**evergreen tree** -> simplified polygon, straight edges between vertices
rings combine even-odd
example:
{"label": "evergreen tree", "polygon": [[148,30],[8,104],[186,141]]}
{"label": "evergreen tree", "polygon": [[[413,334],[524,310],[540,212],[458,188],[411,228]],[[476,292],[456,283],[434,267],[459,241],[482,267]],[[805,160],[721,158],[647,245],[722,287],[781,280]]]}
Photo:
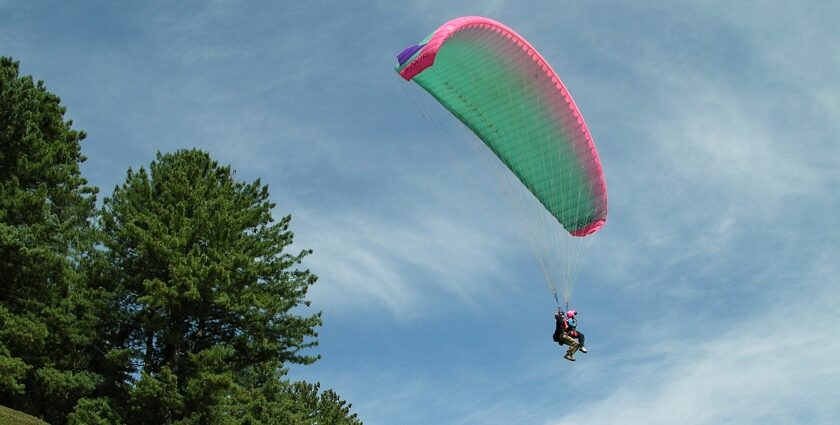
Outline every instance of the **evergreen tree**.
{"label": "evergreen tree", "polygon": [[96,192],[80,174],[82,131],[73,130],[58,97],[48,92],[43,83],[19,75],[19,63],[0,57],[0,404],[33,414],[53,424],[259,424],[263,423],[360,424],[350,407],[331,390],[320,392],[320,384],[290,383],[283,379],[286,364],[312,364],[318,357],[304,352],[314,345],[321,314],[305,314],[307,289],[317,280],[314,274],[297,268],[310,249],[289,254],[293,239],[288,215],[274,222],[267,188],[258,181],[248,184],[236,181],[229,167],[221,167],[204,152],[193,150],[159,155],[148,170],[129,171],[126,181],[105,201],[99,217],[100,230],[93,227]]}
{"label": "evergreen tree", "polygon": [[257,379],[258,384],[245,386],[231,399],[226,411],[228,417],[238,418],[232,423],[246,425],[284,425],[288,424],[305,425],[327,424],[332,425],[362,425],[356,414],[350,414],[351,405],[343,400],[332,390],[321,391],[319,383],[291,382],[283,380],[268,371],[265,375],[261,374],[245,373],[240,376],[251,376],[263,375],[268,379]]}
{"label": "evergreen tree", "polygon": [[85,309],[76,289],[81,281],[80,266],[91,246],[92,228],[89,221],[95,210],[95,189],[88,186],[80,171],[80,163],[84,161],[80,148],[85,133],[72,129],[72,122],[64,120],[65,109],[57,96],[47,91],[43,82],[19,76],[19,63],[3,56],[0,60],[0,403],[59,423],[75,405],[77,399],[90,393],[100,380],[99,376],[87,370],[90,362],[89,347],[93,339]]}
{"label": "evergreen tree", "polygon": [[148,169],[129,170],[126,181],[104,200],[102,223],[109,268],[99,276],[114,302],[115,317],[120,321],[108,345],[130,349],[130,359],[140,373],[123,408],[126,423],[225,423],[232,419],[223,408],[233,394],[248,388],[240,374],[254,368],[279,371],[288,363],[309,364],[318,358],[301,352],[315,345],[315,328],[321,324],[320,313],[304,315],[306,291],[317,279],[310,271],[296,268],[310,251],[288,252],[293,241],[289,215],[274,222],[268,188],[258,181],[248,184],[236,181],[230,168],[219,166],[207,153],[195,150],[184,150],[169,154],[159,154]]}

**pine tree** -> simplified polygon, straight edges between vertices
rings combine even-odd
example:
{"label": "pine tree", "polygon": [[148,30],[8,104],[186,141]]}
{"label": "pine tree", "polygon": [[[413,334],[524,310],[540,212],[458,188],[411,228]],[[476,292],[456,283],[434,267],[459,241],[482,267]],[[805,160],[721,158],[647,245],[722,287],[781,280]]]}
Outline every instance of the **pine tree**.
{"label": "pine tree", "polygon": [[82,131],[74,130],[58,97],[46,90],[45,84],[19,75],[19,63],[0,57],[0,404],[33,414],[55,424],[187,424],[329,423],[355,425],[361,423],[333,390],[320,391],[320,384],[290,383],[283,379],[286,364],[310,364],[319,358],[305,351],[315,345],[321,313],[307,314],[306,293],[317,277],[299,266],[310,250],[290,253],[293,240],[289,215],[274,221],[267,188],[258,181],[248,184],[236,181],[230,167],[221,167],[204,152],[189,150],[159,155],[147,170],[128,171],[127,180],[106,199],[96,221],[95,188],[88,186],[80,171]]}
{"label": "pine tree", "polygon": [[248,184],[235,180],[231,168],[219,166],[207,153],[196,150],[184,150],[169,154],[159,154],[148,169],[129,170],[126,180],[103,202],[102,223],[109,266],[102,284],[113,296],[121,321],[110,345],[129,348],[139,376],[133,385],[126,417],[130,423],[224,423],[220,405],[243,385],[238,373],[256,367],[278,370],[288,363],[310,364],[318,358],[302,352],[316,344],[316,327],[321,324],[320,313],[305,315],[306,293],[317,277],[309,271],[297,268],[310,250],[289,253],[294,237],[289,229],[290,215],[274,221],[268,188],[258,181]]}
{"label": "pine tree", "polygon": [[79,398],[90,393],[101,378],[87,370],[90,360],[88,348],[94,337],[86,323],[75,289],[82,282],[80,267],[92,243],[92,228],[90,222],[95,210],[95,188],[89,187],[80,172],[80,163],[86,159],[81,153],[80,142],[86,137],[83,132],[72,129],[72,121],[64,121],[65,109],[57,96],[47,91],[43,82],[19,76],[19,63],[3,56],[0,60],[0,404],[54,421],[61,421]]}
{"label": "pine tree", "polygon": [[340,425],[361,425],[362,421],[354,414],[350,412],[352,406],[340,398],[336,392],[330,389],[322,391],[319,383],[293,382],[270,378],[264,380],[258,385],[248,385],[230,399],[229,405],[225,407],[226,417],[237,418],[230,423],[253,425],[317,425],[321,424]]}

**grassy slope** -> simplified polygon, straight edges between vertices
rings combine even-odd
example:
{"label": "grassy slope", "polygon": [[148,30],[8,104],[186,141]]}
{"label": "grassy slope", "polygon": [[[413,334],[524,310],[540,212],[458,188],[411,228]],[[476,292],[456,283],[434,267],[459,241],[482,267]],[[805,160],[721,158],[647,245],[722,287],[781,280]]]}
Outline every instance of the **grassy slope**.
{"label": "grassy slope", "polygon": [[48,424],[33,417],[17,411],[0,406],[0,424],[7,425],[48,425]]}

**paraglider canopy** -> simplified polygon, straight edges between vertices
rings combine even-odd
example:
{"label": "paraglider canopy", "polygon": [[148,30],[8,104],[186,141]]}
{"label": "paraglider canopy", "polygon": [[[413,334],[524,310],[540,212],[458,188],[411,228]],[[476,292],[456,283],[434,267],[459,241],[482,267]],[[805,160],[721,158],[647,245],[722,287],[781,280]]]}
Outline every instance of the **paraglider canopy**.
{"label": "paraglider canopy", "polygon": [[412,80],[424,88],[478,136],[572,236],[588,236],[604,226],[607,214],[607,193],[601,164],[590,133],[580,112],[564,84],[543,57],[521,36],[501,23],[484,17],[466,16],[447,22],[418,44],[411,46],[398,55],[397,71],[405,80]]}
{"label": "paraglider canopy", "polygon": [[578,107],[554,70],[529,42],[507,26],[485,17],[467,16],[448,21],[419,43],[408,47],[399,54],[396,70],[403,79],[419,84],[473,132],[487,149],[478,149],[492,157],[488,162],[500,172],[515,206],[523,216],[534,251],[543,269],[547,283],[559,305],[556,286],[562,288],[563,300],[568,304],[585,253],[595,233],[604,226],[607,215],[607,191],[600,160],[591,134]]}

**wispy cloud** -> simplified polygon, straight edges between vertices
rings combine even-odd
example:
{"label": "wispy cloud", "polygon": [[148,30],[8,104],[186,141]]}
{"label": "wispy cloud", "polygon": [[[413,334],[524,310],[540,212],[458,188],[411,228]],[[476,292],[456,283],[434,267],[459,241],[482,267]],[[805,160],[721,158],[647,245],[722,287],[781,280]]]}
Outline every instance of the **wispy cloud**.
{"label": "wispy cloud", "polygon": [[[839,268],[826,256],[822,261],[814,265],[814,272],[803,277],[805,290],[788,294],[784,302],[777,303],[777,307],[740,323],[731,323],[725,316],[708,324],[717,331],[710,335],[687,335],[665,356],[655,356],[652,361],[640,362],[633,372],[619,380],[604,398],[576,406],[574,412],[549,423],[650,424],[732,424],[755,423],[780,424],[796,423],[831,424],[840,413],[840,405],[836,400],[836,383],[840,381],[840,342],[832,319],[840,298],[835,290]],[[646,347],[634,347],[644,353]]]}
{"label": "wispy cloud", "polygon": [[[797,241],[814,226],[814,219],[795,206],[837,203],[832,194],[840,179],[836,164],[840,162],[840,150],[828,134],[837,134],[837,110],[827,95],[840,79],[822,72],[834,59],[818,60],[830,54],[829,42],[837,37],[837,30],[818,38],[815,31],[823,35],[825,18],[804,7],[763,8],[754,14],[737,8],[721,15],[718,4],[695,4],[681,8],[654,8],[653,14],[678,13],[699,17],[684,30],[689,33],[715,27],[716,32],[710,37],[722,45],[713,55],[706,48],[707,40],[676,36],[666,23],[661,32],[641,32],[638,37],[610,38],[628,27],[604,28],[607,34],[590,33],[592,48],[606,44],[638,44],[640,49],[619,51],[612,64],[624,79],[602,79],[586,83],[599,86],[588,97],[593,105],[610,105],[595,111],[613,119],[601,123],[601,148],[611,193],[611,218],[600,241],[611,248],[602,252],[607,258],[600,272],[619,280],[627,275],[626,270],[639,270],[677,282],[672,272],[698,271],[698,266],[732,268],[732,258],[744,258],[748,240],[762,252],[785,249],[784,241]],[[758,258],[744,259],[747,265],[766,260],[761,252]],[[656,277],[648,285],[664,285]],[[631,16],[641,13],[642,8],[628,11]],[[810,26],[815,19],[820,32]],[[780,24],[790,31],[778,32]]]}
{"label": "wispy cloud", "polygon": [[[561,424],[735,424],[752,423],[785,424],[794,423],[833,424],[840,412],[835,396],[840,376],[840,344],[833,318],[840,296],[835,290],[839,270],[833,259],[839,254],[836,250],[816,259],[798,284],[777,292],[772,307],[743,319],[731,314],[710,318],[698,312],[697,318],[688,313],[658,321],[655,314],[633,318],[633,326],[621,327],[626,334],[621,349],[610,350],[597,338],[591,341],[591,354],[578,354],[579,361],[572,365],[561,358],[563,351],[549,344],[535,344],[515,350],[504,359],[485,359],[479,353],[474,363],[443,361],[420,368],[404,366],[393,369],[369,366],[354,372],[332,371],[338,385],[346,394],[367,394],[371,397],[356,397],[356,409],[368,423],[407,423],[498,424],[521,423]],[[778,282],[764,281],[768,286],[779,288]]]}
{"label": "wispy cloud", "polygon": [[[296,246],[316,250],[304,264],[321,278],[311,291],[313,309],[325,311],[320,362],[298,373],[335,389],[358,409],[366,423],[544,423],[733,423],[834,423],[840,412],[832,396],[838,393],[837,275],[840,143],[840,58],[839,3],[771,1],[760,5],[727,1],[627,2],[496,1],[252,3],[217,2],[179,6],[62,6],[46,9],[0,0],[0,44],[64,99],[77,126],[87,131],[85,174],[107,194],[129,166],[149,163],[155,151],[197,146],[237,170],[239,179],[268,183],[279,215],[291,213]],[[515,281],[540,277],[512,209],[502,202],[492,175],[463,139],[473,136],[421,89],[402,81],[393,73],[394,55],[450,18],[468,14],[490,15],[518,30],[546,56],[568,85],[594,133],[605,168],[610,195],[610,217],[589,251],[575,301],[581,303],[592,352],[571,365],[547,338],[554,323],[538,311],[552,302],[540,283]],[[792,330],[782,320],[796,319]]]}
{"label": "wispy cloud", "polygon": [[[388,198],[390,206],[380,209],[368,204],[364,209],[344,208],[340,211],[306,211],[300,213],[296,231],[300,245],[313,248],[316,252],[308,262],[321,278],[313,293],[313,300],[320,306],[335,312],[384,307],[396,317],[402,319],[415,317],[422,312],[432,312],[442,305],[442,300],[455,297],[459,304],[470,305],[487,296],[484,290],[509,280],[505,262],[512,261],[506,249],[507,238],[512,237],[511,231],[502,227],[501,231],[485,218],[469,216],[476,207],[465,204],[447,206],[438,195],[406,182],[405,194]],[[472,194],[463,194],[465,198],[474,198]]]}

